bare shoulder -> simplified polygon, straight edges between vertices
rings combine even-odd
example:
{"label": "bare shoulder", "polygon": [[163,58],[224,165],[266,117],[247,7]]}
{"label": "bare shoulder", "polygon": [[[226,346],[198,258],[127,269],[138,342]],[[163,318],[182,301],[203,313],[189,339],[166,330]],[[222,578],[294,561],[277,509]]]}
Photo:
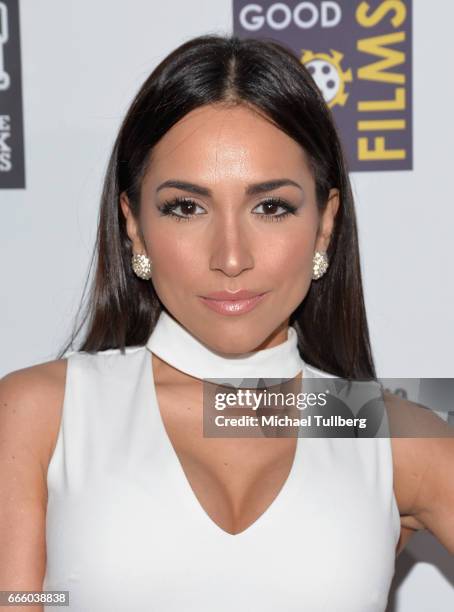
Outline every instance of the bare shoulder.
{"label": "bare shoulder", "polygon": [[66,379],[67,358],[42,363],[10,372],[0,380],[0,429],[3,439],[15,440],[19,439],[27,445],[28,449],[38,457],[43,470],[47,472],[47,467],[55,445],[60,422],[64,396]]}
{"label": "bare shoulder", "polygon": [[418,404],[389,393],[385,391],[384,398],[389,422],[393,457],[394,479],[394,489],[403,527],[412,530],[429,529],[449,551],[454,551],[454,480],[452,476],[454,468],[454,428],[449,425],[434,412]]}

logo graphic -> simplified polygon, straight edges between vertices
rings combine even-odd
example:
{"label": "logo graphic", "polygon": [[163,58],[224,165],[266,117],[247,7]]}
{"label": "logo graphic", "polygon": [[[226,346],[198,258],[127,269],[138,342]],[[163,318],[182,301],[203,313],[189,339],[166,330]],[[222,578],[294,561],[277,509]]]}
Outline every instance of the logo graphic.
{"label": "logo graphic", "polygon": [[337,51],[331,50],[331,56],[325,53],[314,54],[312,51],[308,50],[302,54],[301,61],[311,74],[329,107],[337,105],[344,106],[349,95],[345,91],[345,83],[353,81],[351,68],[343,72],[340,63],[344,55]]}
{"label": "logo graphic", "polygon": [[22,92],[18,0],[0,1],[0,188],[25,188],[25,183],[23,135]]}
{"label": "logo graphic", "polygon": [[240,38],[272,39],[291,49],[308,70],[334,116],[347,158],[348,166],[351,171],[408,170],[413,168],[412,105],[412,0],[320,0],[292,2],[233,0],[234,34]]}

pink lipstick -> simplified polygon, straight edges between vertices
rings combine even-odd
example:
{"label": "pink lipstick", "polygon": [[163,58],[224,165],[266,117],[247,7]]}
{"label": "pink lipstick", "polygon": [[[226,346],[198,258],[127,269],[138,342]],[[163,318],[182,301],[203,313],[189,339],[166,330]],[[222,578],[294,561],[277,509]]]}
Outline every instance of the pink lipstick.
{"label": "pink lipstick", "polygon": [[264,298],[268,292],[259,293],[246,290],[242,290],[237,292],[231,292],[223,291],[211,293],[205,296],[199,296],[205,305],[212,310],[220,314],[229,315],[237,315],[249,312],[259,304]]}

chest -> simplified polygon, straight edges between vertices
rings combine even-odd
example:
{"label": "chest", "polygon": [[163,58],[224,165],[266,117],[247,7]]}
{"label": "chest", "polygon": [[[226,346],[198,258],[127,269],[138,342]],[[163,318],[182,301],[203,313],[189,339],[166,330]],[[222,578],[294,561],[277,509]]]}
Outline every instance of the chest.
{"label": "chest", "polygon": [[200,390],[195,391],[156,384],[156,392],[159,406],[157,408],[171,446],[181,466],[182,472],[201,507],[219,528],[231,534],[236,534],[246,529],[260,517],[278,496],[290,474],[294,461],[297,441],[295,437],[217,438],[204,436],[201,408],[203,401]]}
{"label": "chest", "polygon": [[268,612],[280,609],[288,612],[334,610],[341,612],[382,612],[385,608],[388,590],[394,571],[394,542],[388,501],[372,491],[358,472],[356,482],[338,454],[336,464],[325,440],[307,440],[289,484],[257,521],[237,535],[229,535],[210,519],[186,486],[171,456],[159,448],[135,463],[126,462],[119,468],[113,457],[91,457],[97,462],[104,461],[104,478],[86,475],[86,485],[75,495],[62,488],[49,491],[47,538],[48,566],[45,588],[70,589],[74,610],[143,610],[144,601],[160,612],[176,610],[210,610],[215,600],[218,611],[259,609]]}

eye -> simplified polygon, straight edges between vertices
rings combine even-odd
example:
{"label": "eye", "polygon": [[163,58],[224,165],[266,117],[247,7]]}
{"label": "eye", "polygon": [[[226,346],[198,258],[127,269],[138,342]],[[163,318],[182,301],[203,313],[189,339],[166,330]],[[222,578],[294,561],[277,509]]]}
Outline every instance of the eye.
{"label": "eye", "polygon": [[[274,197],[266,200],[258,205],[258,207],[262,206],[268,212],[262,213],[252,213],[263,217],[263,220],[268,221],[280,221],[284,218],[291,214],[296,214],[297,207],[288,203],[280,198]],[[277,215],[273,214],[270,214],[270,210],[276,209],[277,208],[281,208],[285,211]]]}
{"label": "eye", "polygon": [[[170,216],[174,218],[178,221],[183,221],[181,220],[189,221],[192,216],[200,216],[191,214],[197,206],[202,210],[204,210],[202,207],[192,200],[187,198],[175,197],[174,199],[166,201],[159,208],[162,215],[166,216]],[[179,207],[183,212],[183,214],[178,214],[174,212]],[[206,214],[205,212],[200,214]]]}

